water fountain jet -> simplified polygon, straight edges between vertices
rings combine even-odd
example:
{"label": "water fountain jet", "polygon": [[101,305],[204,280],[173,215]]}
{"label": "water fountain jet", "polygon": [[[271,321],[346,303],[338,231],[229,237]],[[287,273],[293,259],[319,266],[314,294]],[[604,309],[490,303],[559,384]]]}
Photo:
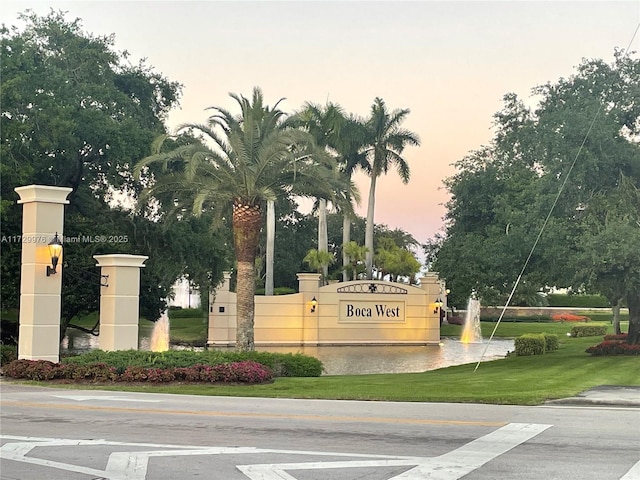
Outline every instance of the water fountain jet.
{"label": "water fountain jet", "polygon": [[152,332],[150,343],[150,351],[155,352],[163,352],[169,350],[169,335],[170,325],[167,311],[165,311],[155,323]]}
{"label": "water fountain jet", "polygon": [[461,338],[461,342],[466,344],[471,343],[482,343],[482,336],[480,322],[480,301],[471,297],[468,301],[463,330]]}

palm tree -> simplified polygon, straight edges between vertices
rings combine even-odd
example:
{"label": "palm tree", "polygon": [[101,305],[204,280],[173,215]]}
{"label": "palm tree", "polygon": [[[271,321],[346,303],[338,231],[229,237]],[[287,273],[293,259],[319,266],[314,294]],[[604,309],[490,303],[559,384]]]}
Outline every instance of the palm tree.
{"label": "palm tree", "polygon": [[309,267],[315,270],[321,274],[322,284],[325,285],[327,280],[327,277],[325,273],[327,267],[335,261],[333,254],[327,251],[320,250],[314,249],[310,249],[304,258],[303,261],[309,265]]}
{"label": "palm tree", "polygon": [[346,190],[334,160],[316,147],[311,134],[289,127],[284,122],[284,113],[278,109],[279,101],[273,107],[265,106],[260,88],[254,88],[252,98],[248,99],[241,95],[230,94],[242,111],[237,116],[219,107],[209,107],[213,112],[206,124],[187,124],[180,127],[180,131],[197,132],[203,136],[202,141],[184,143],[168,151],[162,151],[167,137],[160,137],[154,144],[154,154],[142,160],[135,168],[139,175],[147,165],[157,162],[174,169],[174,173],[158,177],[150,190],[151,195],[167,191],[192,193],[193,211],[196,215],[206,209],[213,209],[221,218],[228,214],[231,206],[232,227],[237,268],[237,328],[236,351],[254,350],[255,260],[266,203],[282,197],[298,196],[334,199]]}
{"label": "palm tree", "polygon": [[[346,117],[341,106],[330,102],[323,106],[309,102],[289,120],[291,124],[302,128],[309,132],[314,138],[318,146],[337,158],[346,183],[351,184],[351,175],[358,163],[362,163],[362,158],[354,154],[362,145],[361,140],[363,136],[357,136],[354,126],[355,119]],[[326,200],[320,199],[318,203],[318,251],[328,251],[328,237],[326,220],[327,210]],[[343,245],[349,241],[350,214],[352,213],[352,199],[359,201],[359,195],[355,190],[347,193],[347,204],[337,205],[343,212],[347,228],[343,228]],[[323,274],[326,278],[328,271],[328,265],[324,266]],[[346,258],[343,253],[343,266],[346,266]]]}
{"label": "palm tree", "polygon": [[[358,268],[362,263],[365,260],[367,251],[366,247],[358,245],[356,241],[350,241],[343,245],[343,252],[347,257],[347,264],[352,273],[352,280],[356,280],[358,276]],[[347,268],[345,266],[345,271]]]}
{"label": "palm tree", "polygon": [[[339,155],[338,160],[340,168],[347,182],[351,183],[354,171],[359,168],[369,173],[369,165],[366,159],[365,150],[362,148],[365,143],[366,133],[364,122],[351,114],[347,119],[335,141],[335,148]],[[343,281],[348,281],[348,268],[350,264],[349,255],[345,252],[346,245],[350,243],[350,233],[353,216],[352,208],[347,209],[342,209],[343,221],[342,255],[343,261]],[[350,206],[354,202],[359,203],[359,196],[356,198],[346,198]]]}
{"label": "palm tree", "polygon": [[410,109],[397,109],[389,112],[384,101],[379,97],[374,100],[371,110],[371,115],[365,124],[368,139],[364,150],[369,164],[370,185],[365,234],[365,245],[368,249],[366,261],[366,271],[368,279],[372,279],[374,214],[376,189],[377,180],[382,174],[386,174],[391,166],[395,166],[403,182],[408,183],[410,176],[409,166],[401,155],[406,145],[420,146],[419,137],[415,133],[399,127],[410,112]]}

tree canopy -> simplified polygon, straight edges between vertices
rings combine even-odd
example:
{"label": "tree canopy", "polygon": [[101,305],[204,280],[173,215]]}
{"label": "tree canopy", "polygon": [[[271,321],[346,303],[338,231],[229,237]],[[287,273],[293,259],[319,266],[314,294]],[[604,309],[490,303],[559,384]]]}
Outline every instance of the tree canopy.
{"label": "tree canopy", "polygon": [[[632,201],[640,183],[640,60],[617,49],[611,64],[598,59],[584,59],[573,75],[532,89],[538,104],[530,108],[514,94],[504,95],[504,108],[495,114],[495,135],[490,144],[472,152],[455,164],[459,172],[445,181],[452,198],[447,206],[445,237],[429,245],[430,251],[438,250],[433,268],[445,278],[451,290],[453,303],[461,306],[474,291],[489,305],[504,302],[527,261],[518,291],[523,295],[552,286],[601,291],[612,299],[625,297],[630,307],[631,333],[635,332],[640,319],[630,300],[638,295],[639,281],[634,255],[637,251],[638,205]],[[537,248],[528,256],[534,243]]]}
{"label": "tree canopy", "polygon": [[[159,317],[175,280],[186,273],[200,281],[215,281],[217,260],[222,242],[201,224],[193,222],[158,223],[159,213],[152,204],[134,208],[135,199],[144,186],[133,177],[133,165],[149,153],[149,147],[154,138],[165,131],[164,122],[167,114],[178,103],[181,85],[167,79],[144,62],[132,64],[127,53],[114,50],[114,36],[95,36],[84,31],[79,19],[68,20],[64,13],[52,11],[43,17],[28,11],[19,18],[26,25],[22,28],[2,26],[0,39],[2,58],[0,173],[2,177],[2,237],[20,234],[22,209],[14,188],[21,185],[38,184],[72,187],[65,213],[65,237],[94,238],[102,235],[123,240],[117,243],[79,241],[65,245],[62,295],[63,327],[76,315],[98,310],[99,274],[93,255],[115,253],[145,254],[150,257],[141,273],[141,313],[152,321]],[[1,265],[2,308],[17,308],[19,303],[20,244],[3,243]],[[208,249],[209,256],[191,254],[199,248]],[[189,244],[180,240],[190,236]]]}

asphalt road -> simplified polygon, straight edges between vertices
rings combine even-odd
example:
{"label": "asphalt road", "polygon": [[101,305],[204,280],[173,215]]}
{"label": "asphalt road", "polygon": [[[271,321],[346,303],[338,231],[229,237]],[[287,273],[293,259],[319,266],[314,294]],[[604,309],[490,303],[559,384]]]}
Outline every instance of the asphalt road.
{"label": "asphalt road", "polygon": [[243,480],[417,480],[421,479],[510,480],[640,480],[640,408],[626,407],[553,405],[533,407],[460,404],[373,402],[207,397],[44,388],[2,383],[1,387],[1,420],[0,479],[5,480],[77,480],[86,479],[141,480],[198,479]]}

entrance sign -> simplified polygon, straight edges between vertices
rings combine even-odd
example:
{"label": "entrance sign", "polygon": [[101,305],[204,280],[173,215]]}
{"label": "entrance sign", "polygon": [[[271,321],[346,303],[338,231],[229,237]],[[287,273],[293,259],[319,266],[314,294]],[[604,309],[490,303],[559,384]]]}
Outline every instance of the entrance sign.
{"label": "entrance sign", "polygon": [[339,310],[339,322],[343,323],[350,322],[382,323],[397,322],[405,322],[405,302],[391,301],[364,302],[348,301],[340,301]]}
{"label": "entrance sign", "polygon": [[[255,296],[254,331],[255,344],[259,346],[380,345],[438,345],[440,341],[440,308],[436,306],[439,299],[446,298],[446,289],[444,283],[434,271],[421,276],[419,285],[412,285],[379,280],[359,280],[321,285],[319,273],[297,273],[299,285],[298,293],[274,296]],[[225,281],[210,298],[208,346],[231,346],[235,344],[237,325],[237,293],[230,291],[231,275],[227,272],[224,277]]]}

